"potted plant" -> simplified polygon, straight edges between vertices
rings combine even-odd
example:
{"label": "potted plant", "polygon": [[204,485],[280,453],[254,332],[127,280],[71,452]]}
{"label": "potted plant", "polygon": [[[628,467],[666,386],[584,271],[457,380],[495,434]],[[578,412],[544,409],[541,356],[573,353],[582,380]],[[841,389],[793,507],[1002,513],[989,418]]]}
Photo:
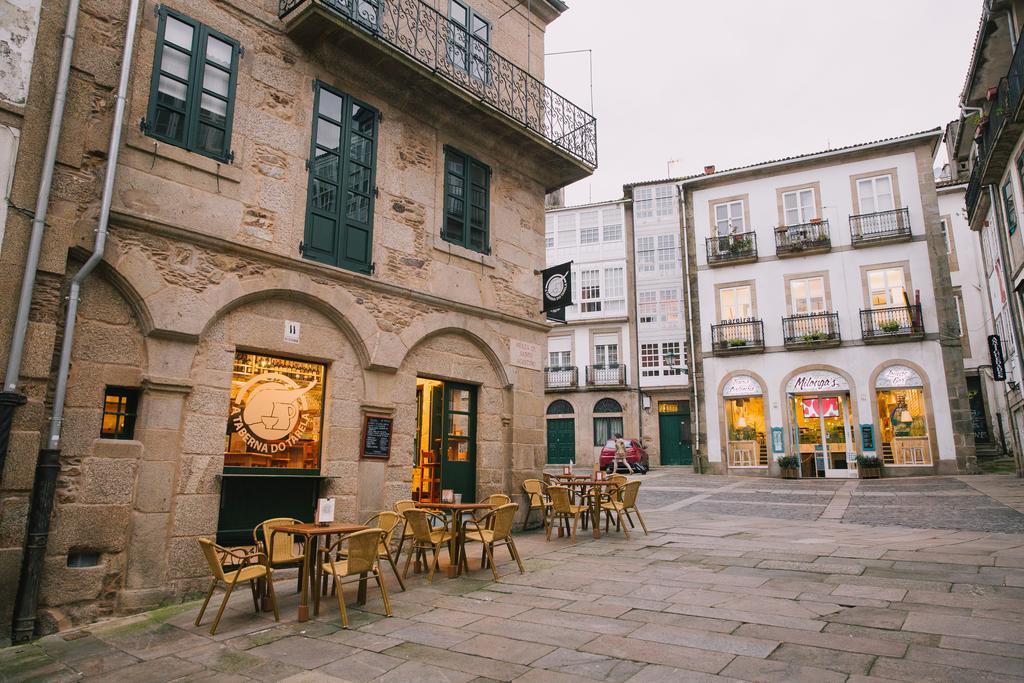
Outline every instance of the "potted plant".
{"label": "potted plant", "polygon": [[876,455],[858,455],[857,460],[859,475],[861,479],[872,479],[881,478],[881,474],[882,462]]}
{"label": "potted plant", "polygon": [[729,246],[729,251],[734,255],[740,255],[748,252],[751,248],[751,240],[748,238],[733,239]]}
{"label": "potted plant", "polygon": [[897,321],[893,320],[888,320],[880,323],[880,328],[884,333],[889,334],[893,334],[899,331],[902,325]]}
{"label": "potted plant", "polygon": [[825,333],[820,331],[816,331],[807,333],[802,336],[802,341],[807,343],[821,341],[825,340],[827,337]]}
{"label": "potted plant", "polygon": [[747,346],[748,340],[744,338],[734,338],[728,340],[727,344],[730,348]]}
{"label": "potted plant", "polygon": [[798,456],[794,455],[784,455],[776,458],[776,461],[780,469],[781,477],[785,479],[795,479],[799,477],[799,473],[800,461]]}

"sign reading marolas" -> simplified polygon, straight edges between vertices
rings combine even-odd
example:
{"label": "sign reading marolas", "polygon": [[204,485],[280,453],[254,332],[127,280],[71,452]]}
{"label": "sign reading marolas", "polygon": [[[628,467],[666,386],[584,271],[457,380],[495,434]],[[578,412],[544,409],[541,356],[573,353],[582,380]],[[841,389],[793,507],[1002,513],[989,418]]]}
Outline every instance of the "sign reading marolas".
{"label": "sign reading marolas", "polygon": [[235,355],[225,456],[225,467],[266,467],[318,469],[323,396],[324,365],[240,352]]}

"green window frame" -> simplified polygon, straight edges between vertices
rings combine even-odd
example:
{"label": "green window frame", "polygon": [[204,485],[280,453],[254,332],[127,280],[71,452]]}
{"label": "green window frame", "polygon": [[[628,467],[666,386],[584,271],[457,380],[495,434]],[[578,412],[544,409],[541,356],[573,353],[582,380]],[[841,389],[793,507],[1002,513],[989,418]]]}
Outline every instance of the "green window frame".
{"label": "green window frame", "polygon": [[156,139],[223,162],[232,162],[231,137],[239,59],[242,51],[237,41],[165,6],[160,6],[158,13],[158,28],[147,117],[142,124],[145,134]]}
{"label": "green window frame", "polygon": [[1015,199],[1012,186],[1012,182],[1009,178],[1002,188],[1003,201],[1006,217],[1008,234],[1012,235],[1016,232],[1018,225],[1018,218],[1015,205]]}
{"label": "green window frame", "polygon": [[489,199],[491,176],[491,168],[474,158],[451,147],[446,146],[444,187],[445,199],[445,215],[441,235],[444,240],[479,253],[489,254]]}
{"label": "green window frame", "polygon": [[374,204],[377,194],[375,177],[380,116],[378,110],[321,82],[315,84],[314,110],[310,157],[305,235],[299,251],[308,259],[366,274],[373,273],[372,250]]}

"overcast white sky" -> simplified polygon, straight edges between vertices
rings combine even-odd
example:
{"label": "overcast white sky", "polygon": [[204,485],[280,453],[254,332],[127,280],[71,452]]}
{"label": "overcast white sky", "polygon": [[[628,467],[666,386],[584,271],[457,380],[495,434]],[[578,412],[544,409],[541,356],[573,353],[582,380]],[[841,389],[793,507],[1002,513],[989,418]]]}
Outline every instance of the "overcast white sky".
{"label": "overcast white sky", "polygon": [[[667,177],[670,160],[672,176],[700,172],[707,163],[720,169],[909,133],[944,125],[957,115],[957,105],[981,11],[981,0],[566,0],[571,7],[546,32],[546,52],[593,49],[594,106],[598,118],[599,168],[593,177],[567,188],[567,204],[618,198],[625,182]],[[546,83],[585,109],[590,106],[587,54],[546,57]]]}

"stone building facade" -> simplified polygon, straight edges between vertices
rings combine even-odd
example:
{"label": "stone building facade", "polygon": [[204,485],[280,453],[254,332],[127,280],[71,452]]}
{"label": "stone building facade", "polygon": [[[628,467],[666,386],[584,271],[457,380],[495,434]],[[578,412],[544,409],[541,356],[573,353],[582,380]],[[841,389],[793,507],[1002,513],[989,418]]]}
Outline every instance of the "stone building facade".
{"label": "stone building facade", "polygon": [[[107,243],[101,267],[86,281],[76,324],[57,494],[42,582],[38,630],[49,630],[180,599],[208,580],[197,537],[237,540],[251,521],[226,520],[224,509],[242,496],[270,511],[280,492],[309,503],[317,496],[335,497],[339,520],[359,521],[424,487],[419,472],[424,456],[470,462],[455,486],[467,497],[517,493],[545,462],[542,356],[548,325],[541,314],[538,269],[544,264],[544,194],[589,174],[596,165],[596,123],[543,86],[543,30],[567,8],[558,0],[539,0],[511,11],[498,0],[358,3],[379,8],[373,18],[313,0],[170,0],[161,5],[144,0],[140,14]],[[45,431],[67,281],[91,252],[128,4],[83,0],[67,110],[19,388],[30,400],[16,413],[0,500],[0,632],[10,624],[36,457]],[[236,47],[227,109],[230,144],[211,156],[177,144],[150,100],[168,95],[154,80],[175,72],[172,24]],[[264,432],[292,428],[290,440],[248,439],[231,412],[261,363],[289,387],[306,371],[316,376],[303,397],[282,399],[261,418]],[[46,116],[26,119],[12,196],[15,205],[31,206],[39,176],[38,160],[23,152],[45,143]],[[0,286],[15,292],[22,274],[29,218],[11,214],[0,256]],[[423,395],[443,386],[444,440],[423,441]],[[41,56],[25,111],[47,111],[57,64]],[[363,457],[368,415],[393,421],[387,457]],[[65,3],[43,7],[38,54],[59,43]],[[433,24],[418,25],[423,44],[411,55],[397,31],[412,4]],[[328,154],[359,156],[372,136],[368,181],[353,164],[328,174],[320,163]],[[0,356],[6,357],[16,301],[0,300]],[[341,226],[325,233],[314,223],[345,191]],[[470,217],[461,229],[478,237],[453,240],[453,215]],[[216,66],[212,46],[206,54],[206,79]],[[119,410],[109,402],[123,390],[129,397]],[[370,232],[354,231],[361,211]],[[106,438],[110,418],[120,438]],[[210,115],[204,98],[197,120]],[[132,433],[121,430],[131,411]]]}

